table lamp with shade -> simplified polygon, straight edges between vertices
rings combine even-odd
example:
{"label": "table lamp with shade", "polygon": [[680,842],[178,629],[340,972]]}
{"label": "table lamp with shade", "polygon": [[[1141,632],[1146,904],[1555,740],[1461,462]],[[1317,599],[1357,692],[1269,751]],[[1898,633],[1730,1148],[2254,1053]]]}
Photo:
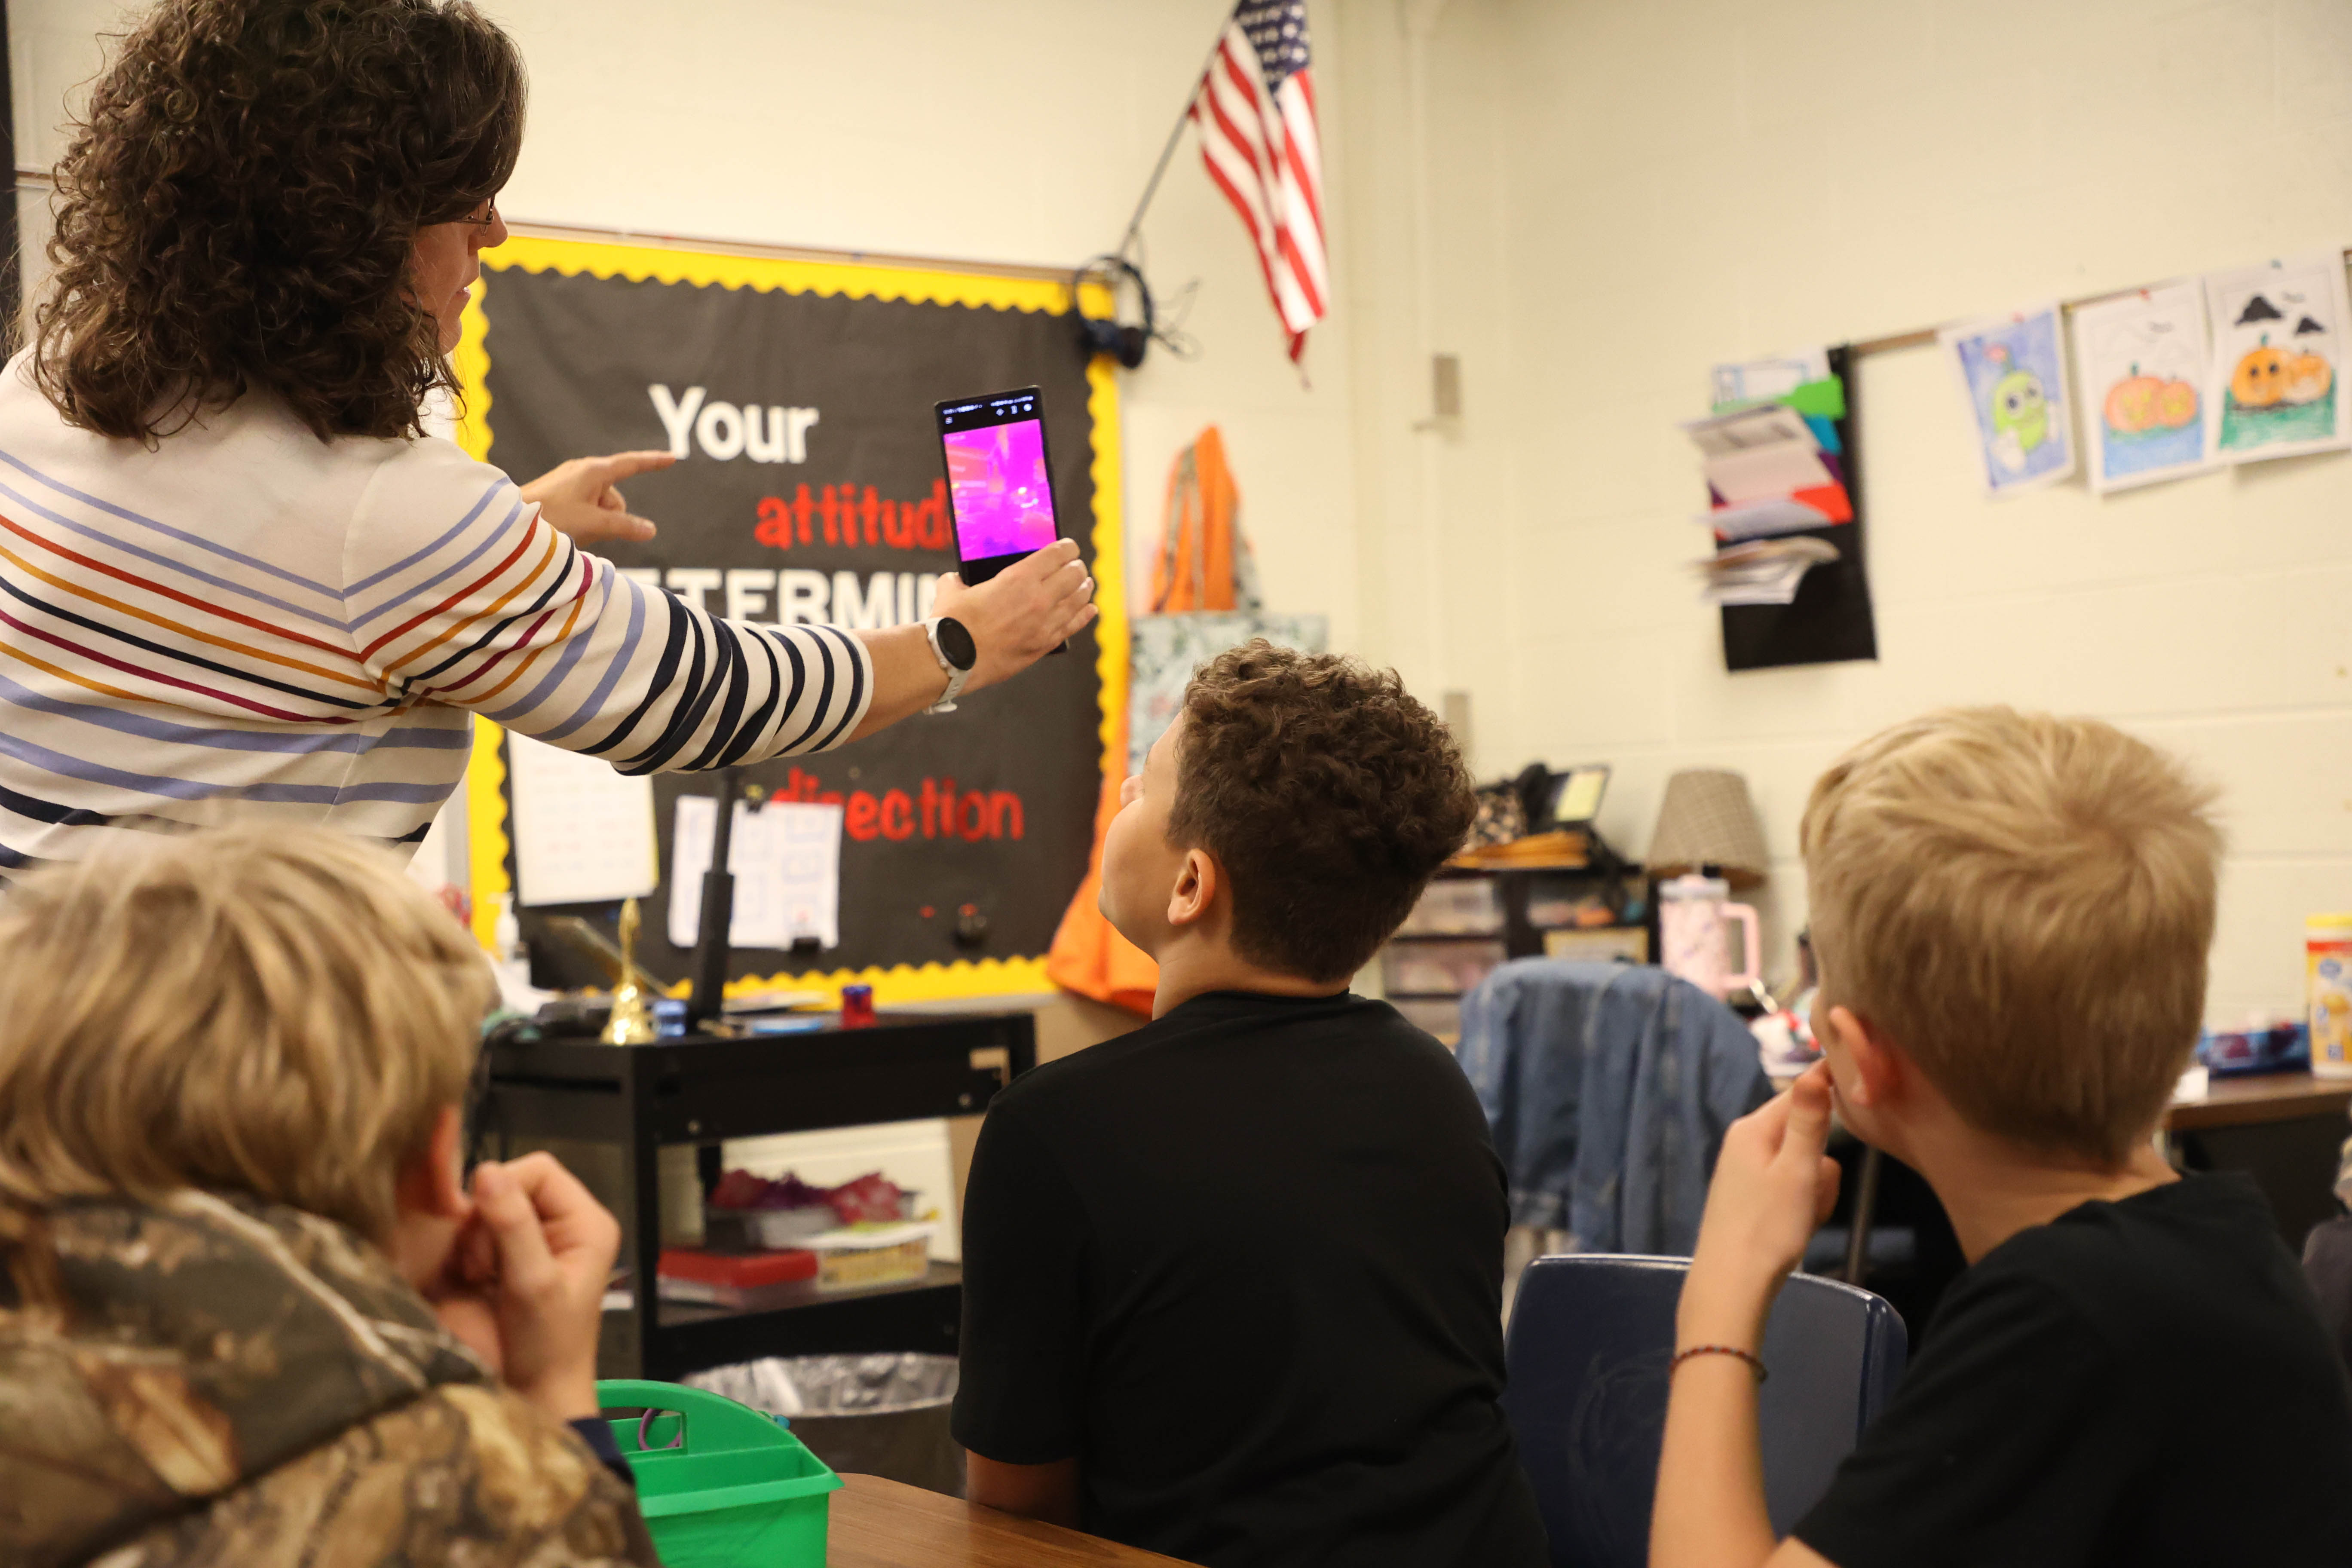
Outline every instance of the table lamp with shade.
{"label": "table lamp with shade", "polygon": [[[1749,889],[1765,880],[1769,863],[1759,820],[1741,773],[1720,770],[1686,770],[1671,775],[1646,859],[1656,879],[1662,966],[1722,998],[1743,993],[1760,981],[1760,926],[1752,906],[1727,901],[1731,891]],[[1744,963],[1735,972],[1727,950],[1727,926],[1735,921],[1745,926]]]}

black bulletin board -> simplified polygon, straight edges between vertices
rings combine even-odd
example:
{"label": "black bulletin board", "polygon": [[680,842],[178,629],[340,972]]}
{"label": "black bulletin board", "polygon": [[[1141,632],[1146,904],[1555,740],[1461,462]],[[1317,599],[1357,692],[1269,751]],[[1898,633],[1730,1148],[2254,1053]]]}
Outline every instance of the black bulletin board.
{"label": "black bulletin board", "polygon": [[[869,626],[919,618],[920,579],[954,569],[932,405],[939,399],[1034,384],[1043,389],[1058,507],[1111,601],[1117,590],[1116,495],[1097,495],[1104,446],[1117,439],[1108,375],[1082,361],[1066,314],[1066,289],[1026,280],[968,279],[982,296],[1033,298],[1046,309],[946,301],[954,276],[520,239],[492,254],[458,367],[472,391],[463,440],[520,480],[580,454],[687,445],[686,460],[625,486],[631,510],[657,521],[656,540],[603,550],[614,564],[701,599],[712,614],[777,620],[792,599],[797,617]],[[1086,868],[1100,786],[1105,676],[1124,689],[1124,631],[1114,624],[1111,661],[1091,629],[1015,680],[963,699],[953,715],[919,716],[839,751],[748,766],[744,781],[790,797],[845,805],[839,946],[737,952],[731,977],[819,987],[865,978],[888,1000],[1040,988],[1042,956]],[[713,775],[673,773],[654,779],[664,886],[646,905],[639,954],[659,977],[683,977],[689,958],[667,941],[671,829],[678,795],[713,791]],[[610,930],[616,904],[521,910],[541,984],[600,984],[597,971],[545,936],[545,916],[575,913]],[[678,419],[693,390],[734,412],[705,427]],[[765,426],[737,451],[736,431],[756,415]],[[984,933],[958,927],[965,905],[985,920]]]}

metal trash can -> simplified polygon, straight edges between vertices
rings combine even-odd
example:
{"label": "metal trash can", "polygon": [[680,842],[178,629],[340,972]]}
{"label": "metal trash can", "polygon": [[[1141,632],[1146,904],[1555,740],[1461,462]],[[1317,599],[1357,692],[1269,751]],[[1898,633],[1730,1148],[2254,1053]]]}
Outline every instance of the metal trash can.
{"label": "metal trash can", "polygon": [[958,1385],[958,1364],[954,1357],[913,1353],[776,1357],[696,1373],[681,1379],[687,1385],[713,1392],[789,1421],[793,1434],[835,1472],[872,1474],[958,1498],[965,1494],[963,1453],[950,1434],[950,1407]]}

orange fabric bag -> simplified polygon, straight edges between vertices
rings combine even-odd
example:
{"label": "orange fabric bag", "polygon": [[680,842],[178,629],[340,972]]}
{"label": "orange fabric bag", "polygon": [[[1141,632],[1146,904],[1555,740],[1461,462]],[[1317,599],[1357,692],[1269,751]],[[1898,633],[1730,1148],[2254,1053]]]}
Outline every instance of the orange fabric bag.
{"label": "orange fabric bag", "polygon": [[1046,959],[1047,975],[1060,987],[1150,1017],[1157,987],[1157,963],[1121,936],[1098,909],[1104,841],[1108,824],[1119,808],[1118,795],[1124,780],[1106,780],[1098,808],[1089,867],[1057,930]]}
{"label": "orange fabric bag", "polygon": [[1161,546],[1153,568],[1151,604],[1152,614],[1235,609],[1238,493],[1224,455],[1221,431],[1210,425],[1172,465],[1164,507]]}

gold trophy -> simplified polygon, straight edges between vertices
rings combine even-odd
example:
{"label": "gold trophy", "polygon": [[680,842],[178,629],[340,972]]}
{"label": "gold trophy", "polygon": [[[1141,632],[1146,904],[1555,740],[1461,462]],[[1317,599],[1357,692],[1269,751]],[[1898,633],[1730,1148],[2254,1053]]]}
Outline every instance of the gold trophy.
{"label": "gold trophy", "polygon": [[642,977],[635,963],[634,950],[641,924],[637,900],[632,898],[624,903],[619,921],[620,977],[613,996],[609,1021],[601,1037],[605,1044],[624,1046],[649,1043],[657,1037]]}

